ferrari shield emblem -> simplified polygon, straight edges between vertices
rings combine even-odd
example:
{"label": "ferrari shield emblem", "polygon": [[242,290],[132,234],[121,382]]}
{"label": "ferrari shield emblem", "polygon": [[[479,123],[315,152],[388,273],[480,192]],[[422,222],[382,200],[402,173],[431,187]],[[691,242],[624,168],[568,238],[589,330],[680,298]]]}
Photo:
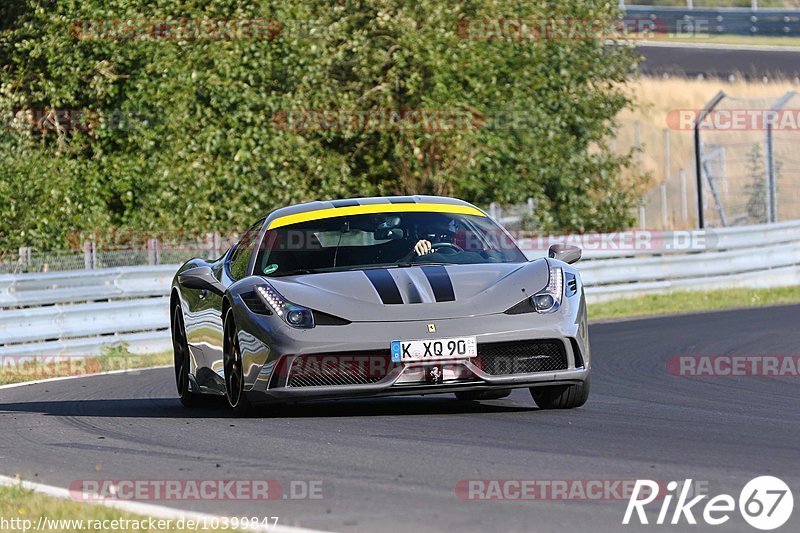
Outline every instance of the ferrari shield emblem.
{"label": "ferrari shield emblem", "polygon": [[428,324],[427,327],[429,333],[434,333],[436,332],[436,328],[435,324]]}

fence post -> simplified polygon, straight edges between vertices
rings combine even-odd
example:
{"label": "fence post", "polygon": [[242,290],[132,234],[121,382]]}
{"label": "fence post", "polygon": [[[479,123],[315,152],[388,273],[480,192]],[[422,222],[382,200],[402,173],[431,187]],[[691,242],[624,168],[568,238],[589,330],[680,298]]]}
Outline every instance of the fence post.
{"label": "fence post", "polygon": [[218,232],[210,232],[206,234],[206,243],[210,251],[210,256],[214,258],[218,257],[220,254],[221,242],[221,238]]}
{"label": "fence post", "polygon": [[664,153],[664,182],[670,178],[670,168],[671,164],[670,159],[670,148],[669,129],[664,127],[663,131]]}
{"label": "fence post", "polygon": [[635,129],[635,142],[637,154],[637,163],[641,166],[643,160],[643,156],[641,138],[641,123],[637,120],[634,125]]}
{"label": "fence post", "polygon": [[[772,121],[766,121],[766,140],[767,186],[766,196],[767,198],[767,222],[777,222],[777,180],[775,164]],[[771,111],[779,112],[797,93],[794,91],[790,91],[785,94],[772,106]]]}
{"label": "fence post", "polygon": [[723,91],[719,91],[706,105],[698,115],[694,127],[695,170],[696,171],[697,193],[698,217],[698,225],[699,229],[704,229],[705,225],[704,216],[703,188],[702,180],[703,170],[703,161],[702,146],[700,134],[702,123],[708,115],[727,94]]}
{"label": "fence post", "polygon": [[96,254],[95,245],[94,241],[85,241],[83,245],[84,259],[84,269],[94,269],[96,264]]}
{"label": "fence post", "polygon": [[31,263],[31,247],[19,247],[19,266],[21,271],[26,273]]}
{"label": "fence post", "polygon": [[775,164],[773,146],[773,134],[771,122],[768,122],[766,129],[766,157],[767,167],[766,204],[767,220],[768,223],[776,222],[776,191],[775,168]]}
{"label": "fence post", "polygon": [[160,243],[158,239],[154,238],[149,238],[147,241],[148,263],[150,265],[160,265]]}
{"label": "fence post", "polygon": [[643,196],[640,200],[639,213],[639,225],[641,230],[646,230],[646,220],[645,199]]}
{"label": "fence post", "polygon": [[688,207],[687,190],[686,175],[684,169],[680,167],[679,172],[680,193],[681,199],[681,213],[683,221],[688,221]]}

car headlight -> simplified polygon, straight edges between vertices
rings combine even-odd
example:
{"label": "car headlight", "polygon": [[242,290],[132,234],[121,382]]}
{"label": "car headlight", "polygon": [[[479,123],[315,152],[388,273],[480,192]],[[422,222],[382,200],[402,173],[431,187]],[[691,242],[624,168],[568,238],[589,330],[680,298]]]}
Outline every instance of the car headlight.
{"label": "car headlight", "polygon": [[269,285],[257,286],[257,293],[264,302],[276,315],[284,320],[288,325],[298,328],[313,328],[315,324],[313,314],[311,310],[292,303],[287,300]]}
{"label": "car headlight", "polygon": [[530,302],[537,312],[542,313],[548,313],[555,312],[559,307],[561,302],[563,291],[563,273],[561,268],[550,267],[549,272],[549,279],[547,287],[542,291],[530,297]]}

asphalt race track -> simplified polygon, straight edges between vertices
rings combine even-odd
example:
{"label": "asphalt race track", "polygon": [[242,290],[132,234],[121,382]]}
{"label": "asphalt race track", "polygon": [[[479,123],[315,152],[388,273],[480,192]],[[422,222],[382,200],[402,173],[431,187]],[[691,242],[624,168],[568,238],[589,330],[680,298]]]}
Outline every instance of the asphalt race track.
{"label": "asphalt race track", "polygon": [[[279,524],[337,531],[610,531],[754,531],[737,512],[722,526],[620,525],[627,501],[462,501],[455,492],[459,479],[629,480],[643,477],[662,481],[692,479],[702,481],[711,495],[730,494],[736,499],[747,480],[763,475],[778,475],[794,489],[795,508],[800,502],[800,382],[797,377],[688,378],[671,375],[665,370],[667,357],[678,354],[798,354],[800,305],[596,324],[591,327],[594,367],[592,396],[585,407],[571,411],[537,411],[526,389],[514,392],[508,399],[476,404],[442,396],[314,403],[244,419],[231,418],[225,408],[215,405],[188,411],[175,400],[171,370],[151,370],[132,375],[101,376],[0,390],[0,473],[62,487],[80,479],[272,479],[280,481],[285,492],[291,480],[322,481],[322,499],[307,500],[244,501],[240,500],[150,502],[231,516],[280,516]],[[791,520],[778,531],[800,531],[800,512],[796,508]],[[648,509],[651,522],[658,514],[658,505]]]}
{"label": "asphalt race track", "polygon": [[644,45],[637,47],[637,52],[645,57],[639,68],[640,72],[650,75],[665,74],[694,77],[701,75],[706,78],[727,78],[732,75],[738,78],[759,79],[766,77],[770,79],[793,79],[800,76],[800,49],[751,49],[716,47],[685,46],[672,44],[668,46]]}

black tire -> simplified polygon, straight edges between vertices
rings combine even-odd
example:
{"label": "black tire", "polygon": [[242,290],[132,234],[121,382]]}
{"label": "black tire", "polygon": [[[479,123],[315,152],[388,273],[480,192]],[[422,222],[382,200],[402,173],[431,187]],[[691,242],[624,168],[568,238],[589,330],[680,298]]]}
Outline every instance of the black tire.
{"label": "black tire", "polygon": [[174,366],[177,390],[181,403],[187,407],[192,407],[200,405],[201,395],[192,392],[189,378],[190,358],[183,317],[181,306],[179,304],[174,307],[173,311],[171,324],[174,359]]}
{"label": "black tire", "polygon": [[236,415],[242,416],[248,413],[251,406],[244,392],[243,366],[237,331],[232,310],[228,309],[225,316],[224,325],[223,362],[227,401],[229,406]]}
{"label": "black tire", "polygon": [[538,407],[542,409],[570,409],[579,407],[585,404],[589,396],[591,380],[588,378],[583,382],[571,385],[563,385],[543,387],[531,387],[530,391],[533,398]]}
{"label": "black tire", "polygon": [[458,400],[465,401],[471,401],[492,400],[505,398],[510,395],[511,391],[510,389],[504,389],[502,390],[478,391],[465,391],[455,392],[455,395]]}

